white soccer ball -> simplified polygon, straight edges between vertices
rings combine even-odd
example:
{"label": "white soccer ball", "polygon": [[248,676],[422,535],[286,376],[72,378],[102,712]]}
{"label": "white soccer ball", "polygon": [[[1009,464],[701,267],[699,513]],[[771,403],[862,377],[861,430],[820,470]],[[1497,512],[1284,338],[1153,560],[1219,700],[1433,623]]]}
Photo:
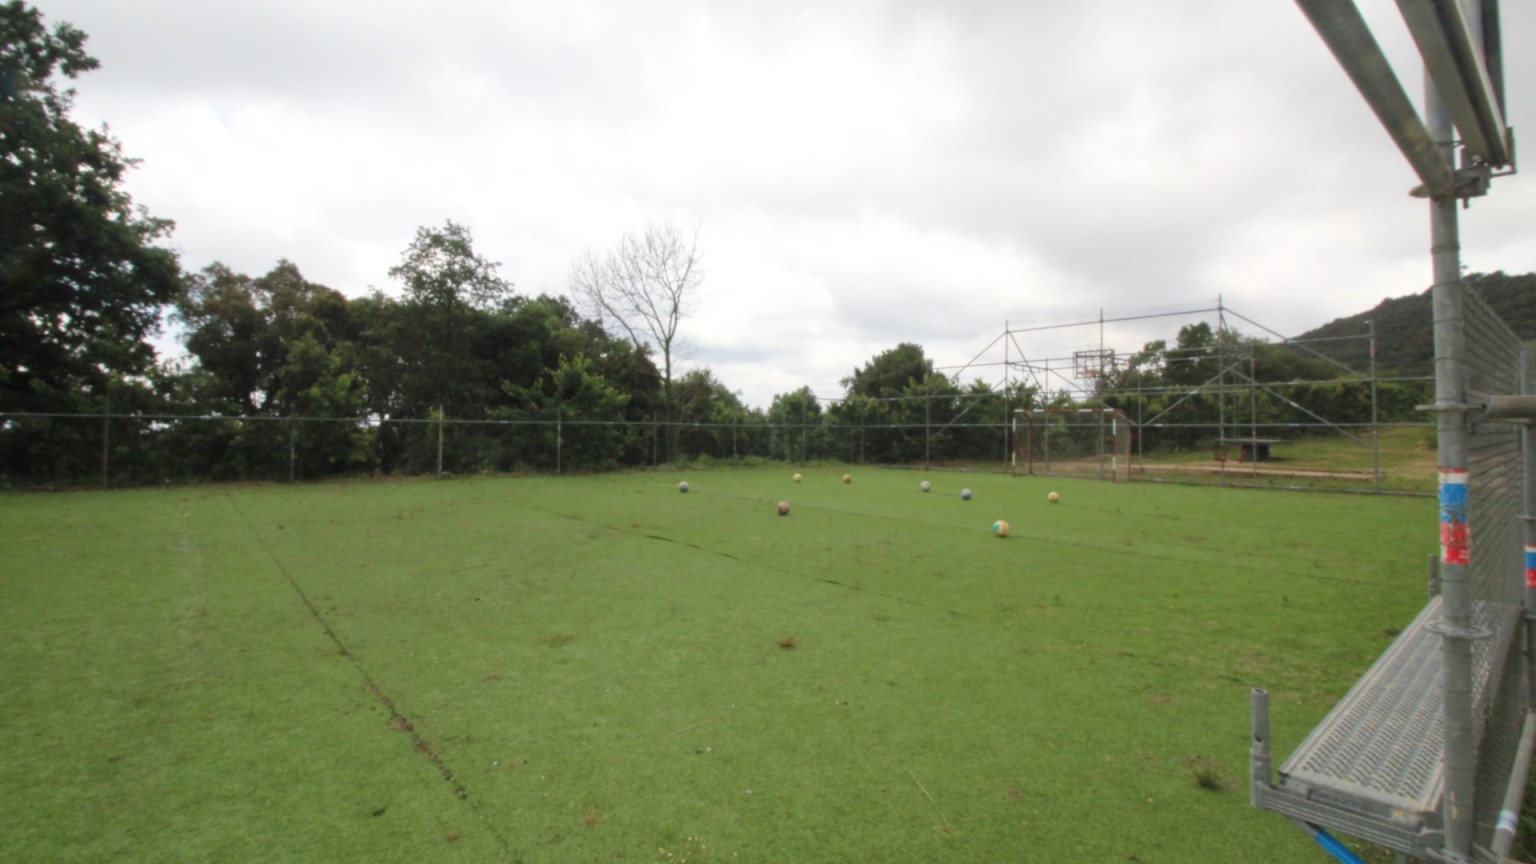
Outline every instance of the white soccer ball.
{"label": "white soccer ball", "polygon": [[678,483],[678,492],[685,493],[689,491],[689,484],[685,481]]}
{"label": "white soccer ball", "polygon": [[925,480],[920,483],[919,487],[922,492],[929,492],[931,488],[930,482]]}
{"label": "white soccer ball", "polygon": [[1059,493],[1055,491],[1051,491],[1047,496],[1050,503],[1058,503],[1060,499]]}
{"label": "white soccer ball", "polygon": [[968,488],[963,488],[959,496],[964,500],[970,500],[972,497],[972,491]]}

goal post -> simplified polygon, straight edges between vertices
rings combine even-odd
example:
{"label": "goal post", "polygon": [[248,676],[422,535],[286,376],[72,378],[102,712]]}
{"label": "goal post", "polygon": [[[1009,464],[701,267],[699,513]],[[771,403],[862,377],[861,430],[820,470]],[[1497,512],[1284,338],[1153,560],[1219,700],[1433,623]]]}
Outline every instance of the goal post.
{"label": "goal post", "polygon": [[1013,417],[1013,438],[1012,471],[1013,475],[1070,476],[1125,482],[1131,480],[1132,458],[1132,424],[1127,415],[1117,409],[1105,407],[1017,409]]}

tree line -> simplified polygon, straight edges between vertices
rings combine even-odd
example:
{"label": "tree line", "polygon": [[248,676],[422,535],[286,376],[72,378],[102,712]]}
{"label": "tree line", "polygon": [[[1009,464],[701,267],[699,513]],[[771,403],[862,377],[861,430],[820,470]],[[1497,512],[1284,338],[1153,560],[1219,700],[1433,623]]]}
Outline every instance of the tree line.
{"label": "tree line", "polygon": [[[605,253],[590,252],[572,264],[568,296],[523,295],[476,248],[470,228],[452,221],[419,228],[389,272],[400,292],[352,296],[309,280],[286,258],[258,276],[217,263],[189,273],[163,244],[174,225],[135,206],[122,184],[133,163],[107,131],[87,129],[72,121],[73,79],[96,68],[83,33],[65,23],[48,28],[36,8],[11,0],[0,6],[0,318],[0,484],[17,485],[63,482],[155,483],[163,480],[315,478],[360,473],[598,470],[704,459],[885,462],[1006,460],[1012,411],[1028,408],[1105,405],[1137,419],[1175,417],[1152,433],[1151,447],[1195,447],[1228,405],[1220,383],[1230,349],[1247,350],[1262,380],[1339,380],[1286,391],[1287,409],[1267,409],[1266,422],[1296,410],[1355,421],[1381,405],[1397,417],[1420,400],[1407,385],[1366,400],[1362,384],[1319,358],[1200,324],[1185,327],[1173,349],[1154,341],[1083,393],[1046,393],[1020,379],[998,389],[980,379],[967,385],[938,372],[919,344],[901,343],[854,369],[830,401],[804,388],[774,396],[767,408],[749,407],[706,367],[674,374],[678,336],[704,285],[697,237],[662,223],[629,234]],[[163,362],[150,342],[164,318],[181,334],[186,360]]]}
{"label": "tree line", "polygon": [[[11,0],[0,6],[0,191],[0,475],[10,485],[86,479],[102,472],[108,482],[158,482],[162,479],[312,478],[359,472],[591,470],[704,458],[908,460],[932,453],[936,439],[951,458],[1002,456],[996,435],[973,430],[1005,423],[1005,398],[979,382],[966,390],[937,374],[919,346],[902,344],[849,376],[845,398],[825,406],[807,388],[777,396],[766,409],[750,408],[706,367],[674,375],[674,346],[702,283],[697,239],[661,224],[627,235],[610,252],[588,254],[572,265],[569,296],[524,296],[476,249],[470,228],[452,221],[419,229],[389,274],[401,291],[351,296],[306,278],[297,263],[283,259],[263,275],[241,273],[219,262],[189,273],[163,244],[174,225],[135,206],[122,184],[132,162],[106,130],[85,129],[71,119],[74,80],[99,65],[85,50],[86,35],[67,23],[48,28],[36,8]],[[181,333],[186,360],[161,362],[150,343],[164,317]]]}

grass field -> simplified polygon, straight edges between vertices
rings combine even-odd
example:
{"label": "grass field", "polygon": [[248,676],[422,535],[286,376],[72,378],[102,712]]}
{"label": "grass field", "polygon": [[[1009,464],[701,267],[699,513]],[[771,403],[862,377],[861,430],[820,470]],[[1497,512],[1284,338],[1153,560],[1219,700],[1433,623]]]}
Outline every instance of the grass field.
{"label": "grass field", "polygon": [[1357,429],[1354,438],[1344,435],[1298,436],[1272,448],[1271,459],[1255,463],[1239,460],[1239,448],[1230,446],[1225,463],[1215,460],[1211,451],[1154,452],[1132,460],[1137,479],[1281,489],[1310,489],[1431,495],[1435,493],[1437,456],[1431,427],[1383,427],[1373,449],[1369,429]]}
{"label": "grass field", "polygon": [[[845,486],[841,468],[773,469],[249,487],[200,487],[0,497],[0,624],[2,628],[0,861],[896,862],[1317,860],[1321,854],[1286,819],[1247,806],[1248,689],[1271,689],[1276,757],[1283,758],[1423,605],[1425,560],[1436,544],[1434,501],[863,469]],[[1013,526],[1006,541],[988,531],[999,517]]]}

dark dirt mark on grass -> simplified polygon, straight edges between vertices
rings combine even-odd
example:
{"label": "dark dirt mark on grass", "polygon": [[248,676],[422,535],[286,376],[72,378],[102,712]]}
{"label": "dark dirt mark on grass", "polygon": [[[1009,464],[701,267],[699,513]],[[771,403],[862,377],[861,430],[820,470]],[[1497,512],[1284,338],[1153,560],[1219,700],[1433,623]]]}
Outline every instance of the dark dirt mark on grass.
{"label": "dark dirt mark on grass", "polygon": [[692,543],[681,541],[661,535],[651,534],[644,534],[645,538],[666,542],[677,543],[686,547],[738,561],[742,560],[740,557],[723,551],[711,549]]}
{"label": "dark dirt mark on grass", "polygon": [[[325,616],[303,589],[282,560],[262,536],[253,529],[252,534],[325,635],[336,647],[338,655],[349,663],[362,679],[367,689],[389,716],[389,728],[410,735],[415,751],[428,761],[452,790],[455,797],[464,802],[503,848],[508,850],[513,846],[490,821],[448,764],[381,687],[356,655],[352,653]],[[227,500],[246,523],[250,522],[233,497],[226,494]],[[458,839],[459,832],[453,832],[446,838],[450,843]]]}
{"label": "dark dirt mark on grass", "polygon": [[851,584],[824,577],[819,577],[818,581],[857,591],[862,591],[869,594],[905,604],[943,612],[959,617],[973,620],[976,616],[956,610],[908,599],[900,596],[873,590],[865,589],[858,583]]}

